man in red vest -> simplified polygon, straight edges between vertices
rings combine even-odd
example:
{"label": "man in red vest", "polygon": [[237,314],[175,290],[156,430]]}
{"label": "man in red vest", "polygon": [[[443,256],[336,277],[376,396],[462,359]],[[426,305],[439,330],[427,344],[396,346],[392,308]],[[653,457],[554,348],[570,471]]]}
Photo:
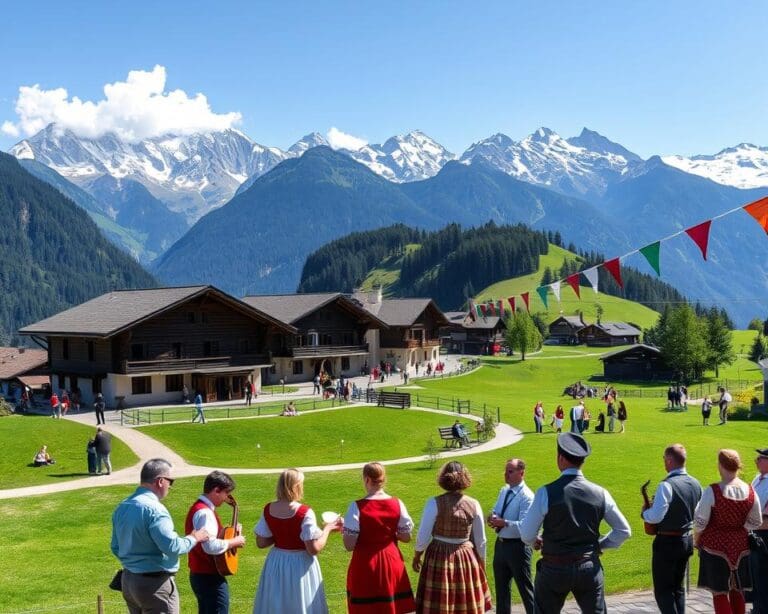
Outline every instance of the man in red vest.
{"label": "man in red vest", "polygon": [[[190,584],[197,598],[199,614],[229,614],[229,588],[226,578],[220,575],[216,567],[214,556],[222,554],[228,550],[241,547],[245,544],[245,538],[241,534],[241,526],[237,526],[237,536],[231,539],[212,538],[207,542],[195,546],[189,553],[188,560],[190,571]],[[215,509],[228,500],[235,487],[235,482],[227,473],[213,470],[205,479],[203,493],[191,507],[187,515],[185,525],[187,532],[197,529],[205,528],[211,536],[221,536],[222,524]]]}

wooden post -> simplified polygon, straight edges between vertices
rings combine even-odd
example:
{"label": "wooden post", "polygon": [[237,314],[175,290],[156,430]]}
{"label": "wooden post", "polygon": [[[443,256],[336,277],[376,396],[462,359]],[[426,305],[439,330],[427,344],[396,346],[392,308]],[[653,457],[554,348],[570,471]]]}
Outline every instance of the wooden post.
{"label": "wooden post", "polygon": [[100,593],[97,596],[97,614],[104,614],[104,608],[103,597]]}

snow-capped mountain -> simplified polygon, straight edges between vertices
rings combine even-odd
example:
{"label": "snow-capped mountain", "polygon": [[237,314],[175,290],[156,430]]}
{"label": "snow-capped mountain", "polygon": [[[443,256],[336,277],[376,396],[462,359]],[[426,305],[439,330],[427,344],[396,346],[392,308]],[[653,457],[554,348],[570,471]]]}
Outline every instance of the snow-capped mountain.
{"label": "snow-capped mountain", "polygon": [[470,163],[478,159],[520,180],[545,186],[565,194],[589,197],[601,196],[611,182],[617,180],[630,166],[642,162],[640,157],[597,133],[585,128],[579,136],[566,140],[550,129],[542,127],[518,143],[504,134],[499,133],[472,145],[461,157],[461,162]]}
{"label": "snow-capped mountain", "polygon": [[280,149],[262,146],[236,130],[184,136],[168,135],[130,143],[121,140],[113,134],[107,134],[95,139],[80,138],[68,130],[60,130],[53,123],[40,132],[14,146],[9,153],[21,159],[34,159],[45,164],[73,182],[85,188],[101,176],[108,175],[116,179],[132,179],[144,185],[154,197],[165,203],[173,211],[183,212],[191,223],[210,210],[227,202],[240,184],[251,176],[264,174],[290,155]]}
{"label": "snow-capped mountain", "polygon": [[357,150],[343,150],[355,160],[367,166],[373,171],[388,180],[399,183],[422,180],[436,175],[448,161],[456,159],[456,156],[429,136],[418,130],[389,138],[383,145],[375,144],[369,144]]}
{"label": "snow-capped mountain", "polygon": [[701,176],[721,184],[744,189],[768,186],[768,147],[759,147],[752,144],[742,143],[734,147],[725,149],[714,155],[699,155],[688,158],[681,156],[666,156],[661,158],[665,163],[688,173]]}

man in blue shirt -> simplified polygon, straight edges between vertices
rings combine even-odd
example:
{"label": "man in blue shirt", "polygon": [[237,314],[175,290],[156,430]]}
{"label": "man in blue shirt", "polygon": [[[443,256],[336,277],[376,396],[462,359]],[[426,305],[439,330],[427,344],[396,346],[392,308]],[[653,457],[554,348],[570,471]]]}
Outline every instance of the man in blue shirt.
{"label": "man in blue shirt", "polygon": [[174,529],[172,520],[168,511],[160,501],[167,495],[174,481],[171,475],[172,464],[163,459],[153,459],[146,462],[141,470],[140,485],[133,494],[119,504],[112,516],[113,530],[110,550],[120,561],[123,567],[122,592],[130,614],[148,614],[158,612],[180,614],[180,603],[174,577],[179,567],[179,556],[188,553],[196,544],[208,541],[211,535],[204,529],[195,530],[185,537],[178,536]]}

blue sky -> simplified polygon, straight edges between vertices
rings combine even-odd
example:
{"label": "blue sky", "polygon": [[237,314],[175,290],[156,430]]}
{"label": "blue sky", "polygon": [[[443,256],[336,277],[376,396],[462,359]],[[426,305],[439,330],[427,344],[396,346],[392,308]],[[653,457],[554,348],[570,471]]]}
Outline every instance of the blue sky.
{"label": "blue sky", "polygon": [[[567,137],[588,126],[642,155],[711,153],[744,141],[768,146],[765,33],[768,22],[768,3],[760,1],[729,3],[704,1],[588,2],[305,2],[138,2],[134,4],[72,1],[12,3],[1,10],[0,31],[0,123],[9,122],[23,135],[14,110],[21,86],[39,85],[41,90],[66,89],[68,96],[96,102],[104,98],[103,85],[126,80],[129,71],[165,67],[165,89],[204,94],[213,114],[240,113],[238,128],[260,143],[286,148],[310,130],[325,133],[332,127],[374,143],[419,128],[456,153],[498,131],[518,140],[544,125]],[[6,150],[19,139],[0,133],[0,149]]]}

